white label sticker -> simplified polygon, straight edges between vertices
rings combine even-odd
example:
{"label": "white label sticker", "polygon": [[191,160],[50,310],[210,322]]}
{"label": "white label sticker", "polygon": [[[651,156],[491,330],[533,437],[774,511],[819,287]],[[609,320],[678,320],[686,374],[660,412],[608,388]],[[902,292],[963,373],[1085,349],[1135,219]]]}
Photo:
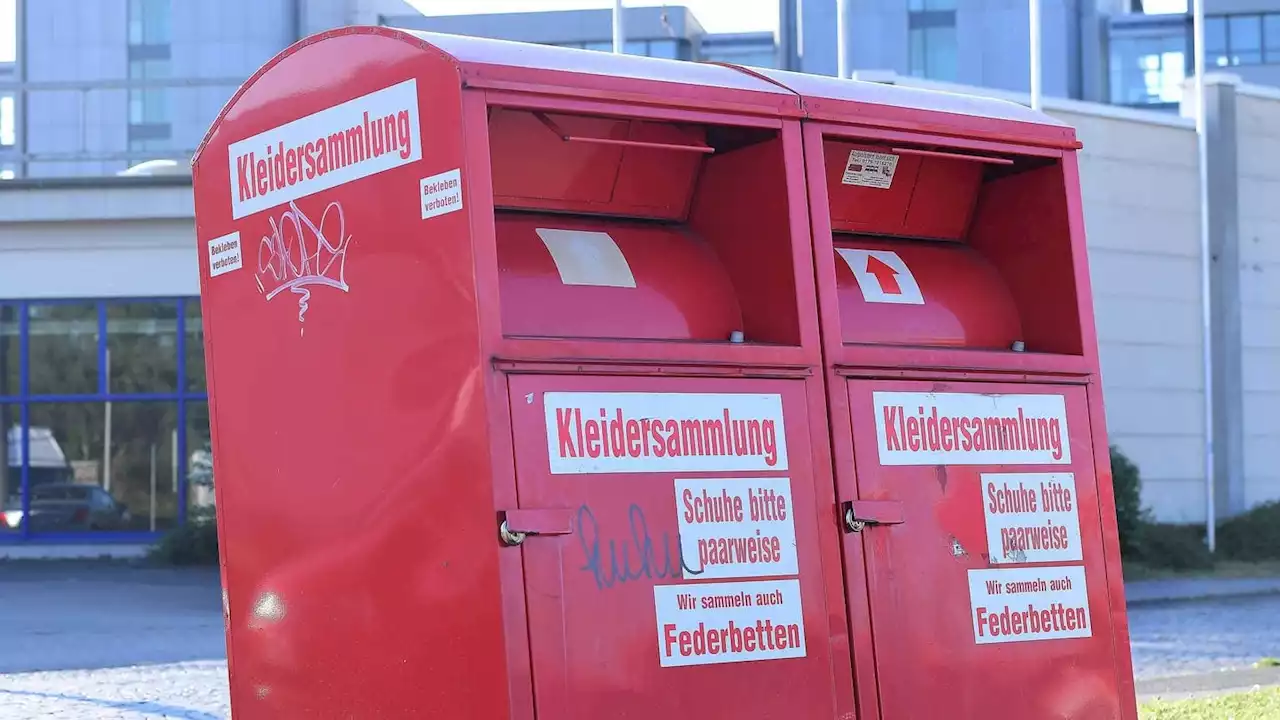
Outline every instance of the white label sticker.
{"label": "white label sticker", "polygon": [[790,478],[756,478],[746,479],[674,480],[682,557],[683,576],[687,578],[708,579],[796,575],[798,568]]}
{"label": "white label sticker", "polygon": [[989,644],[1072,638],[1092,637],[1085,573],[1082,566],[1050,567],[968,570],[974,636],[977,644]]}
{"label": "white label sticker", "polygon": [[209,277],[216,277],[242,268],[242,255],[240,235],[238,231],[208,241]]}
{"label": "white label sticker", "polygon": [[454,169],[447,172],[424,178],[420,180],[420,193],[422,208],[422,219],[427,219],[463,209],[461,178],[460,169]]}
{"label": "white label sticker", "polygon": [[1004,395],[953,393],[873,392],[873,399],[880,463],[886,466],[937,465],[1070,464],[1071,458],[1064,396],[1048,394]]}
{"label": "white label sticker", "polygon": [[899,159],[898,155],[860,150],[852,150],[849,155],[841,184],[886,189],[891,187]]}
{"label": "white label sticker", "polygon": [[555,474],[636,473],[700,471],[780,471],[788,468],[781,396],[772,394],[599,393],[547,392],[543,395],[551,473]]}
{"label": "white label sticker", "polygon": [[609,234],[602,232],[537,228],[537,233],[552,257],[563,284],[568,285],[626,288],[636,288],[636,283],[631,267],[615,241]]}
{"label": "white label sticker", "polygon": [[923,305],[925,302],[920,288],[911,271],[897,253],[890,251],[844,248],[837,248],[838,253],[852,272],[858,284],[865,302],[874,303]]}
{"label": "white label sticker", "polygon": [[806,653],[802,607],[798,579],[789,580],[654,586],[660,666],[671,667],[732,663],[804,657]]}
{"label": "white label sticker", "polygon": [[347,101],[231,144],[229,150],[232,214],[236,219],[394,168],[415,162],[421,158],[420,132],[416,80],[411,80]]}
{"label": "white label sticker", "polygon": [[989,558],[993,564],[1082,561],[1081,538],[1073,473],[997,473],[981,475]]}

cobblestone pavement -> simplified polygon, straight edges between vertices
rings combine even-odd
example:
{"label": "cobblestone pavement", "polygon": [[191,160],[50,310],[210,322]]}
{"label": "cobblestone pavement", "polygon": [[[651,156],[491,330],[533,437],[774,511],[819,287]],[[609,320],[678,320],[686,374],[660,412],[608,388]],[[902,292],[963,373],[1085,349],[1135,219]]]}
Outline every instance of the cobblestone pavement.
{"label": "cobblestone pavement", "polygon": [[216,572],[148,570],[110,565],[0,563],[0,719],[153,720],[160,717],[187,720],[221,720],[230,717],[221,609]]}
{"label": "cobblestone pavement", "polygon": [[1140,679],[1245,668],[1264,657],[1280,657],[1280,594],[1254,597],[1192,601],[1134,607],[1128,611],[1136,677]]}
{"label": "cobblestone pavement", "polygon": [[[79,720],[224,720],[229,717],[229,700],[217,578],[216,573],[134,569],[116,566],[52,566],[0,564],[0,718]],[[1136,673],[1139,679],[1248,667],[1261,657],[1280,657],[1280,594],[1261,597],[1147,605],[1132,608],[1129,615]]]}

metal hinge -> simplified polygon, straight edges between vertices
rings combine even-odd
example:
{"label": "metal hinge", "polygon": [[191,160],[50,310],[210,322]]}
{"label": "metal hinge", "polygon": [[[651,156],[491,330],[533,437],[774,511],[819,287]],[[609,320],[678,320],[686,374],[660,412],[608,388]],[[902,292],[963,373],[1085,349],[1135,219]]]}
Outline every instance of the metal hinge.
{"label": "metal hinge", "polygon": [[520,546],[529,535],[542,536],[566,535],[572,533],[572,511],[568,509],[528,509],[505,511],[499,527],[499,538],[506,546]]}
{"label": "metal hinge", "polygon": [[905,522],[901,501],[881,500],[860,500],[845,503],[844,518],[846,530],[855,533],[860,532],[868,525],[893,525]]}

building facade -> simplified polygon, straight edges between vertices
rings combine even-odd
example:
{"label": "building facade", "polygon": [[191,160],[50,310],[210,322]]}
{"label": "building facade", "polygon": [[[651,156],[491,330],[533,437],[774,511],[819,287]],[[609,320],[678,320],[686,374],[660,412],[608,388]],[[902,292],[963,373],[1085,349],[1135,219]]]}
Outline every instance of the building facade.
{"label": "building facade", "polygon": [[[23,541],[146,540],[211,503],[202,333],[189,177],[125,173],[145,160],[173,159],[182,167],[225,100],[253,70],[297,38],[334,25],[373,23],[604,50],[612,48],[609,10],[424,18],[398,0],[225,0],[215,3],[162,0],[17,0],[19,34],[12,62],[0,56],[0,179],[0,253],[0,536],[0,544]],[[1085,204],[1111,430],[1148,479],[1145,500],[1162,520],[1204,519],[1200,348],[1195,137],[1189,122],[1177,116],[1079,103],[1050,109],[1078,129],[1084,141]],[[1229,321],[1231,301],[1243,308],[1221,343],[1224,392],[1216,392],[1222,510],[1233,511],[1280,494],[1280,479],[1271,470],[1273,369],[1280,353],[1267,274],[1275,263],[1276,222],[1267,195],[1275,157],[1269,120],[1280,124],[1280,99],[1259,86],[1280,63],[1280,29],[1272,11],[1219,0],[1212,8],[1206,44],[1211,65],[1249,76],[1232,117],[1219,102],[1220,127],[1237,127],[1221,157],[1241,158],[1241,168],[1218,166],[1215,225],[1244,268],[1218,283],[1232,289],[1217,306]],[[1015,32],[1026,16],[1022,0],[854,0],[854,67],[896,70],[896,83],[935,77],[995,88],[1026,89],[1026,47],[986,42],[985,26]],[[1104,99],[1137,106],[1177,108],[1183,95],[1188,32],[1185,16],[1106,15],[1102,3],[1045,0],[1045,31],[1061,38],[1045,44],[1047,95],[1085,94],[1084,57],[1102,58]],[[662,58],[724,61],[834,73],[834,3],[808,2],[785,15],[781,33],[708,34],[689,11],[675,6],[627,9],[628,51]],[[1103,50],[1086,50],[1084,27],[1097,27]],[[1236,86],[1215,82],[1216,99]]]}
{"label": "building facade", "polygon": [[[1023,0],[847,0],[850,21],[849,54],[851,70],[882,70],[904,75],[1008,91],[1027,92],[1030,84],[1029,4]],[[1105,48],[1105,18],[1133,9],[1130,0],[1042,0],[1042,91],[1048,96],[1105,101]],[[793,69],[820,74],[837,75],[836,3],[807,0],[782,0],[782,13],[797,13],[799,36]]]}
{"label": "building facade", "polygon": [[[1191,19],[1189,14],[1143,14],[1141,0],[1041,0],[1042,90],[1047,96],[1176,111],[1185,79],[1195,74]],[[847,0],[850,20],[849,57],[852,71],[890,71],[900,75],[1015,92],[1029,92],[1030,81],[1029,4],[1023,0]],[[1253,85],[1280,86],[1280,0],[1206,0],[1205,46],[1208,71],[1230,71]],[[781,37],[781,54],[786,68],[832,76],[837,73],[836,2],[781,0],[780,27],[796,35]]]}
{"label": "building facade", "polygon": [[[625,51],[630,54],[671,59],[732,62],[759,67],[779,67],[779,59],[774,32],[709,34],[687,7],[673,6],[633,7],[624,9]],[[418,13],[382,18],[385,25],[399,28],[606,51],[612,51],[612,9],[589,9],[579,10],[426,17]]]}
{"label": "building facade", "polygon": [[[12,4],[17,29],[12,56],[0,57],[0,179],[0,267],[0,546],[27,541],[47,543],[146,542],[212,502],[202,334],[189,179],[181,172],[212,121],[239,84],[263,63],[303,35],[345,24],[376,24],[384,14],[403,14],[409,6],[398,0],[221,0],[217,3],[164,0],[18,0]],[[117,177],[129,168],[157,158],[175,161],[176,177]]]}

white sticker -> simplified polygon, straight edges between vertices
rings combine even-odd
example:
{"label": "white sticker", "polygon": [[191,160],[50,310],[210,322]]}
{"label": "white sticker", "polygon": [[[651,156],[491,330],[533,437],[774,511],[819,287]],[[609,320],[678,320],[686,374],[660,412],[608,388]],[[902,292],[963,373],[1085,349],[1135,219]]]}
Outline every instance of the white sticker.
{"label": "white sticker", "polygon": [[981,478],[989,557],[992,564],[1076,561],[1082,560],[1081,538],[1073,473],[983,473]]}
{"label": "white sticker", "polygon": [[551,473],[556,474],[636,473],[699,471],[779,471],[787,469],[786,443],[780,394],[626,393],[548,392],[543,397]]}
{"label": "white sticker", "polygon": [[231,144],[229,150],[232,215],[236,219],[394,168],[415,162],[421,158],[420,132],[416,80],[411,79],[339,104]]}
{"label": "white sticker", "polygon": [[456,169],[421,179],[420,184],[420,193],[422,208],[422,219],[427,219],[463,209],[461,178],[460,169]]}
{"label": "white sticker", "polygon": [[242,256],[240,235],[238,231],[208,241],[209,277],[216,277],[242,268]]}
{"label": "white sticker", "polygon": [[841,184],[886,189],[891,187],[899,159],[898,155],[860,150],[852,150],[849,155]]}
{"label": "white sticker", "polygon": [[1084,568],[1080,566],[1067,567],[1052,567],[968,570],[968,575],[974,633],[976,644],[989,644],[1092,637]]}
{"label": "white sticker", "polygon": [[796,575],[798,568],[790,478],[743,479],[675,480],[675,493],[682,557],[682,570],[684,578],[707,579]]}
{"label": "white sticker", "polygon": [[843,248],[837,248],[838,253],[852,272],[859,286],[865,302],[872,303],[905,304],[923,305],[925,301],[920,288],[911,271],[897,253],[890,251]]}
{"label": "white sticker", "polygon": [[802,607],[798,579],[787,580],[654,586],[660,665],[666,667],[705,665],[804,657],[806,653]]}
{"label": "white sticker", "polygon": [[891,466],[936,465],[1070,464],[1071,457],[1064,396],[1053,394],[999,395],[991,394],[891,392],[873,392],[873,401],[880,463]]}
{"label": "white sticker", "polygon": [[609,234],[601,232],[542,228],[536,228],[537,233],[551,255],[562,281],[566,285],[630,288],[636,288],[636,283],[631,267],[615,241]]}

